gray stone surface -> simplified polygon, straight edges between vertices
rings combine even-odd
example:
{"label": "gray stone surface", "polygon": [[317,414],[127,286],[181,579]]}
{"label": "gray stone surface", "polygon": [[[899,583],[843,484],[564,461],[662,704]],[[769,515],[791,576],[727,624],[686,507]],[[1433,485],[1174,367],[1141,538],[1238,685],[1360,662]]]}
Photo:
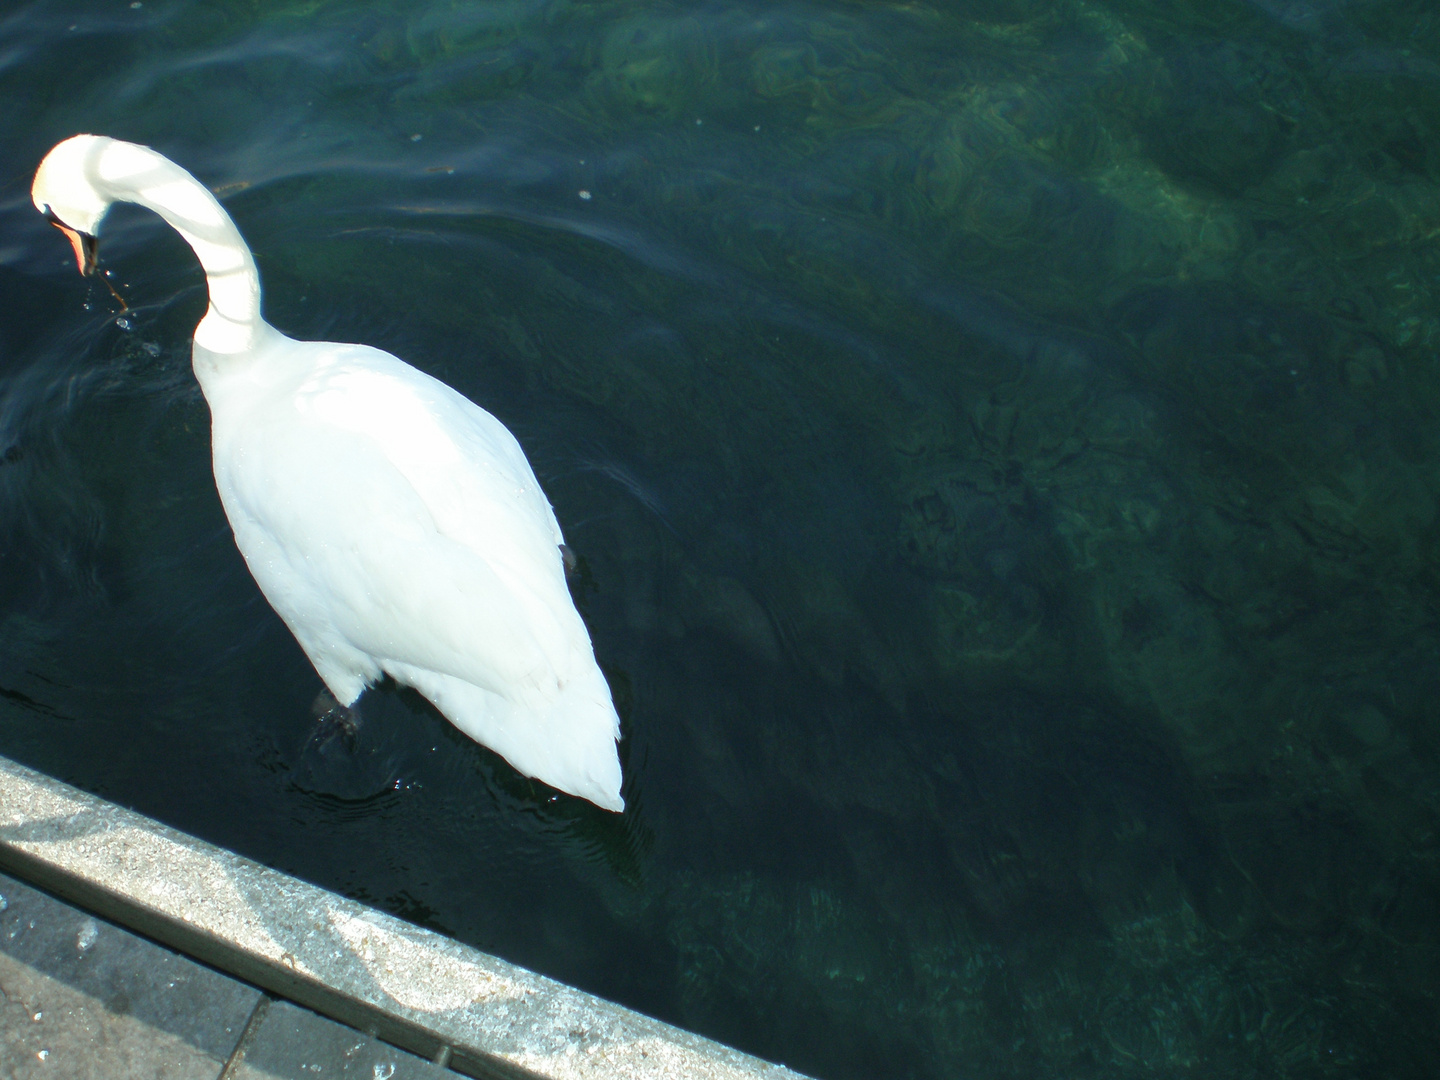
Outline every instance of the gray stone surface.
{"label": "gray stone surface", "polygon": [[239,977],[427,1057],[448,1049],[452,1068],[476,1076],[652,1080],[789,1080],[798,1074],[610,1003],[227,852],[0,758],[0,863],[51,889]]}
{"label": "gray stone surface", "polygon": [[261,993],[0,873],[0,1067],[0,1079],[62,1078],[75,1080],[212,1080],[221,1074]]}
{"label": "gray stone surface", "polygon": [[246,1044],[242,1062],[237,1062],[227,1080],[326,1080],[335,1076],[347,1080],[443,1080],[455,1077],[455,1073],[288,1002],[277,1001],[270,1005]]}

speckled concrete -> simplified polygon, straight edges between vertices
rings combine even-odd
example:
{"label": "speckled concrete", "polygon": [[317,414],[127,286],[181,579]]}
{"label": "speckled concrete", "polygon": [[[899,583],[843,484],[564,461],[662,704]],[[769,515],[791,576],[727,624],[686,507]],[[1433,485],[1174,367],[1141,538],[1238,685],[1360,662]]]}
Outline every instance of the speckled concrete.
{"label": "speckled concrete", "polygon": [[0,1080],[325,1080],[443,1080],[455,1073],[289,1002],[272,999],[258,990],[0,873]]}
{"label": "speckled concrete", "polygon": [[0,874],[0,1075],[7,1080],[60,1077],[77,1080],[215,1080],[230,1059],[262,993]]}
{"label": "speckled concrete", "polygon": [[223,1080],[416,1080],[454,1080],[454,1073],[285,1001],[272,1002],[256,1025],[243,1053]]}
{"label": "speckled concrete", "polygon": [[761,1080],[786,1080],[800,1075],[617,1006],[214,847],[0,758],[0,866],[237,976],[428,1058],[447,1058],[451,1068],[476,1076],[553,1077],[559,1080]]}

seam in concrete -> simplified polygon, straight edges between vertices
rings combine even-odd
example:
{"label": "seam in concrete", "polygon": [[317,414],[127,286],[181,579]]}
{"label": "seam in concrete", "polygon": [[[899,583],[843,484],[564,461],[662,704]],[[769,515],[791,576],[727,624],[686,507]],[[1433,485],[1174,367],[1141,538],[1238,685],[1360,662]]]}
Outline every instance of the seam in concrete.
{"label": "seam in concrete", "polygon": [[255,1040],[273,999],[268,995],[262,994],[256,1004],[236,1045],[217,1080],[234,1080],[245,1058],[247,1052]]}
{"label": "seam in concrete", "polygon": [[433,1061],[448,1050],[451,1070],[490,1080],[805,1080],[799,1074],[590,995],[216,847],[0,757],[0,866],[75,903],[262,988]]}

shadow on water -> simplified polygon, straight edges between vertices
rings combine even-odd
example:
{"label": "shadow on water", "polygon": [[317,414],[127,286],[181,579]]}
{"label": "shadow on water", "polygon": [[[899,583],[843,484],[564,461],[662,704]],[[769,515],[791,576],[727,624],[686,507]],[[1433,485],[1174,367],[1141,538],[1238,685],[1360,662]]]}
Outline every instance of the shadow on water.
{"label": "shadow on water", "polygon": [[[0,19],[1,141],[0,308],[0,751],[234,849],[579,985],[823,1077],[1430,1075],[1440,954],[1436,465],[1440,458],[1436,235],[1440,155],[1440,23],[1423,3],[1275,0],[1229,5],[986,0],[956,5],[220,2],[95,6],[43,0]],[[270,320],[296,337],[367,341],[416,363],[490,409],[518,435],[580,560],[573,588],[622,715],[627,814],[618,818],[534,784],[461,735],[416,694],[385,685],[367,693],[352,741],[314,740],[315,673],[245,573],[209,476],[207,414],[187,362],[204,283],[184,243],[149,214],[120,207],[105,224],[102,259],[131,310],[75,276],[64,244],[28,205],[30,170],[52,143],[81,129],[149,142],[214,186],[257,253]]]}

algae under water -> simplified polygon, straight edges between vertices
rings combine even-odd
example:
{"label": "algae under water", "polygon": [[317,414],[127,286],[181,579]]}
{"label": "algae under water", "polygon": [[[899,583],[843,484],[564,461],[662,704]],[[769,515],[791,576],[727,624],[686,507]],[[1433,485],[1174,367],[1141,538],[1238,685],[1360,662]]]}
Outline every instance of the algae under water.
{"label": "algae under water", "polygon": [[[821,1077],[1429,1076],[1440,1053],[1440,303],[1440,16],[1421,0],[963,1],[952,4],[166,0],[105,4],[41,0],[0,15],[0,285],[0,752],[246,854],[617,1000]],[[271,322],[296,337],[368,341],[444,379],[499,416],[521,439],[581,560],[576,593],[623,716],[628,813],[619,820],[526,782],[407,691],[372,690],[354,754],[308,745],[316,675],[245,573],[209,477],[208,416],[187,364],[204,283],[184,244],[144,211],[116,208],[101,254],[132,310],[75,276],[68,249],[28,203],[30,172],[52,143],[81,130],[153,144],[218,191],[257,255]]]}

